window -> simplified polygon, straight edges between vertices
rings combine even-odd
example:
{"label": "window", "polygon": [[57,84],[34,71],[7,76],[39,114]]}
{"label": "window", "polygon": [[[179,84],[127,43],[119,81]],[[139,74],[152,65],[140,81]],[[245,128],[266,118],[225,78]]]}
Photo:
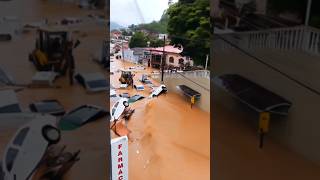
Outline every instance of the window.
{"label": "window", "polygon": [[6,167],[8,171],[11,171],[12,168],[15,160],[18,153],[18,150],[13,148],[9,148],[7,153],[6,160]]}
{"label": "window", "polygon": [[14,145],[21,146],[29,130],[29,128],[25,128],[23,129],[18,133],[13,142]]}
{"label": "window", "polygon": [[169,58],[169,63],[174,63],[174,58],[172,57]]}
{"label": "window", "polygon": [[91,80],[93,81],[88,81],[87,83],[90,88],[104,88],[104,86],[107,90],[107,84],[106,80]]}
{"label": "window", "polygon": [[114,115],[114,114],[119,103],[120,102],[116,102],[116,104],[115,104],[113,109],[112,110],[112,115]]}
{"label": "window", "polygon": [[184,59],[182,58],[179,59],[179,64],[184,64]]}

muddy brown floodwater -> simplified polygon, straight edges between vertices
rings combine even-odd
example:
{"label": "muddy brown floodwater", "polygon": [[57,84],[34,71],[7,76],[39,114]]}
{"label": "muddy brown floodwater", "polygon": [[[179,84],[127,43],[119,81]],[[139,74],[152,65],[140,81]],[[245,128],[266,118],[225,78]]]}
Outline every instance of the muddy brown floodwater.
{"label": "muddy brown floodwater", "polygon": [[[108,179],[107,168],[107,135],[106,131],[107,121],[105,117],[98,120],[87,124],[73,131],[64,131],[62,132],[60,145],[67,145],[67,151],[73,152],[80,149],[80,160],[68,171],[63,179],[70,180]],[[57,99],[64,107],[67,112],[83,104],[90,104],[102,107],[109,107],[106,92],[88,94],[80,84],[76,83],[71,87],[67,77],[60,77],[55,81],[55,85],[62,87],[57,89],[51,88],[26,88],[16,93],[21,106],[24,111],[28,111],[28,105],[33,102],[46,99]],[[57,1],[29,0],[27,1],[12,1],[0,3],[0,16],[16,16],[20,20],[22,24],[29,22],[36,22],[48,18],[49,22],[54,22],[65,17],[85,18],[88,14],[95,13],[104,13],[103,9],[93,11],[80,9],[74,4],[64,4]],[[14,79],[19,84],[28,84],[36,71],[34,67],[28,60],[28,55],[35,47],[36,31],[33,30],[28,33],[24,33],[14,36],[13,40],[8,42],[0,42],[0,50],[2,59],[0,63],[1,68],[5,69]],[[101,51],[102,42],[107,33],[104,26],[94,25],[90,26],[79,24],[78,30],[82,33],[86,33],[88,36],[80,38],[81,44],[74,52],[76,64],[76,72],[101,72],[107,76],[108,72],[96,63],[91,60],[91,54]],[[15,125],[13,129],[1,129],[0,134],[0,158],[2,158],[3,152],[5,147],[16,130],[19,126]]]}
{"label": "muddy brown floodwater", "polygon": [[[138,180],[163,180],[184,179],[182,180],[210,179],[210,114],[196,107],[191,109],[188,101],[181,95],[173,92],[169,90],[167,94],[151,99],[145,98],[129,105],[135,110],[128,123],[128,127],[131,132],[129,135],[129,179]],[[111,66],[111,71],[115,72],[110,78],[111,84],[115,87],[119,87],[119,82],[120,72],[116,72],[118,69],[132,67],[135,65],[121,60],[112,59]],[[137,91],[131,87],[125,90],[116,89],[117,94],[127,92],[131,95],[140,94],[146,97],[150,94],[150,90],[147,86],[143,92]],[[144,71],[135,71],[134,83],[138,83],[138,78],[144,73],[148,74],[155,69],[148,68]],[[152,80],[155,85],[159,85],[157,81]],[[112,99],[110,105],[113,105],[114,101]],[[117,136],[111,132],[113,137]]]}

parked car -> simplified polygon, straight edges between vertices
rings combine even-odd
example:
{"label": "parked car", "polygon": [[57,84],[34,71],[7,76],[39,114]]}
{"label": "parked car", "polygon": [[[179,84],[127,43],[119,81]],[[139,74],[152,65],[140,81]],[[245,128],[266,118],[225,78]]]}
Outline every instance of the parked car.
{"label": "parked car", "polygon": [[135,95],[129,98],[128,102],[131,103],[141,100],[146,97],[143,96],[138,94]]}
{"label": "parked car", "polygon": [[63,115],[65,112],[64,108],[60,102],[56,100],[42,100],[44,101],[35,102],[30,104],[29,107],[32,112],[45,113],[53,115]]}
{"label": "parked car", "polygon": [[111,113],[111,121],[113,121],[118,120],[127,107],[129,107],[128,99],[126,98],[122,98],[120,99],[112,106]]}
{"label": "parked car", "polygon": [[140,70],[145,70],[146,69],[143,65],[139,65],[135,67],[137,68],[135,69]]}
{"label": "parked car", "polygon": [[110,92],[110,97],[117,97],[117,94],[115,90],[113,89],[111,89]]}
{"label": "parked car", "polygon": [[88,92],[92,92],[107,91],[108,87],[107,81],[104,75],[105,74],[99,73],[80,73],[75,76],[75,79],[84,87],[85,87]]}
{"label": "parked car", "polygon": [[144,86],[142,85],[134,85],[134,88],[138,91],[144,91]]}
{"label": "parked car", "polygon": [[129,93],[123,93],[119,95],[121,96],[120,97],[126,98],[130,98],[130,97]]}
{"label": "parked car", "polygon": [[47,150],[50,145],[58,143],[60,140],[60,131],[56,127],[56,118],[53,116],[47,115],[45,116],[35,116],[35,118],[20,128],[9,142],[5,149],[2,164],[3,171],[5,180],[25,180],[32,179],[32,176],[42,159]]}
{"label": "parked car", "polygon": [[150,74],[158,75],[161,73],[158,71],[152,71],[152,73]]}
{"label": "parked car", "polygon": [[128,86],[128,84],[120,84],[120,88],[122,89],[126,89]]}
{"label": "parked car", "polygon": [[148,76],[146,74],[142,74],[140,78],[139,77],[139,82],[140,80],[143,84],[144,83],[148,80]]}
{"label": "parked car", "polygon": [[101,107],[96,106],[92,105],[82,105],[72,110],[62,117],[59,123],[60,124],[60,128],[62,128],[63,125],[70,127],[79,127],[91,121],[93,121],[103,117],[107,115],[109,113]]}
{"label": "parked car", "polygon": [[15,94],[14,90],[0,90],[0,113],[13,113],[20,112],[22,111],[16,93]]}
{"label": "parked car", "polygon": [[161,85],[158,87],[154,88],[153,92],[151,93],[149,97],[151,97],[151,98],[159,96],[159,95],[167,92],[167,89],[165,85]]}

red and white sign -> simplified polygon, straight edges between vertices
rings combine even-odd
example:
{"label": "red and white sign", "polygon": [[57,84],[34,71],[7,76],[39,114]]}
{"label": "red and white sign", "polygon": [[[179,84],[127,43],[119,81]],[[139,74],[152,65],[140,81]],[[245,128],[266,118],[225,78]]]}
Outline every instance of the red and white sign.
{"label": "red and white sign", "polygon": [[111,140],[111,151],[112,169],[112,180],[128,180],[128,140],[127,136],[123,136],[123,137],[116,138]]}

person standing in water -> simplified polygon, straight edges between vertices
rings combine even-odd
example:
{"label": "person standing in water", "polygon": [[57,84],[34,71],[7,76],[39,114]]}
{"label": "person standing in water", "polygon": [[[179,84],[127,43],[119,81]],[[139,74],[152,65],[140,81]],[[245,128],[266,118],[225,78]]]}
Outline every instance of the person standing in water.
{"label": "person standing in water", "polygon": [[78,39],[74,44],[73,40],[70,40],[66,42],[64,52],[64,61],[63,66],[61,72],[62,75],[65,75],[68,70],[68,74],[70,85],[73,85],[73,81],[75,69],[75,62],[73,54],[73,49],[75,49],[80,43],[80,41]]}
{"label": "person standing in water", "polygon": [[73,79],[75,68],[75,63],[73,53],[73,41],[69,41],[71,42],[68,42],[67,47],[67,60],[69,72],[68,71],[70,85],[73,85]]}
{"label": "person standing in water", "polygon": [[73,79],[75,67],[75,63],[73,53],[73,41],[68,41],[67,43],[66,41],[64,52],[64,61],[63,66],[61,70],[61,74],[64,75],[67,73],[68,73],[69,81],[70,85],[73,85]]}

